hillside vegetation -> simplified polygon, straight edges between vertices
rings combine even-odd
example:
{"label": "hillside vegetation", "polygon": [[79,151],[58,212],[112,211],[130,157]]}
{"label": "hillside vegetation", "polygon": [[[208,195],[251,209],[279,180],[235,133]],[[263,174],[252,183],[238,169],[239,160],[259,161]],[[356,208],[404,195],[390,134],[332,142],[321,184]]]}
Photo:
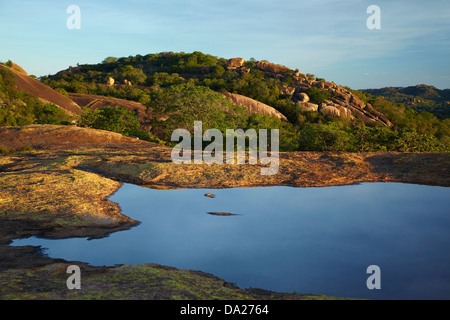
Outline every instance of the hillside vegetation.
{"label": "hillside vegetation", "polygon": [[15,88],[15,80],[14,73],[7,68],[0,66],[0,126],[22,126],[35,123],[46,124],[68,124],[71,119],[67,112],[50,103],[44,103],[35,96]]}
{"label": "hillside vegetation", "polygon": [[[80,102],[84,96],[93,95],[132,101],[146,107],[146,115],[130,107],[114,112],[106,106],[94,110],[86,108],[83,115],[75,119],[79,125],[114,131],[167,145],[175,145],[170,139],[171,132],[179,127],[193,131],[193,120],[203,121],[203,129],[216,128],[221,130],[241,128],[245,129],[254,128],[280,129],[280,151],[345,151],[349,152],[386,151],[450,151],[450,124],[448,119],[441,120],[431,113],[416,111],[399,103],[392,103],[383,98],[328,82],[315,76],[264,61],[219,58],[199,52],[187,53],[164,52],[156,54],[141,55],[119,58],[109,57],[99,64],[77,66],[38,80],[65,96],[76,95]],[[266,108],[265,112],[249,110],[249,102]],[[247,102],[239,103],[232,96],[248,98]],[[24,123],[15,123],[20,125],[39,120],[36,115]],[[14,125],[11,120],[2,125]],[[124,122],[129,122],[131,126],[124,126]],[[277,111],[281,116],[273,116]],[[110,123],[122,123],[116,126]]]}
{"label": "hillside vegetation", "polygon": [[379,89],[364,89],[363,91],[371,94],[375,96],[381,96],[394,103],[402,103],[406,106],[418,111],[424,111],[432,113],[441,119],[450,118],[450,89],[441,90],[429,85],[420,84],[420,85],[405,87],[387,87]]}

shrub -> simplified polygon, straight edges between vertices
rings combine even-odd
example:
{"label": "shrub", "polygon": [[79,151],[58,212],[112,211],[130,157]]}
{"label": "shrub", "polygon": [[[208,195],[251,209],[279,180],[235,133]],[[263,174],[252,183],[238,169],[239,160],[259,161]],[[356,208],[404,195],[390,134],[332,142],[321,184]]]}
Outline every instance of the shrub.
{"label": "shrub", "polygon": [[310,99],[310,102],[317,104],[320,104],[331,97],[330,93],[323,91],[316,87],[310,87],[306,92]]}
{"label": "shrub", "polygon": [[140,124],[137,117],[133,112],[129,111],[124,107],[118,107],[104,106],[104,107],[94,110],[85,109],[85,112],[81,116],[78,123],[81,126],[104,130],[111,131],[127,135],[128,133],[132,131],[140,128]]}
{"label": "shrub", "polygon": [[327,125],[307,125],[304,129],[300,131],[299,144],[299,149],[303,151],[349,151],[347,152],[355,151],[353,141],[353,135],[340,127],[337,123],[331,123]]}
{"label": "shrub", "polygon": [[71,118],[65,111],[61,109],[57,106],[53,104],[46,104],[42,106],[37,106],[35,109],[36,123],[43,124],[62,124],[66,125],[70,123]]}

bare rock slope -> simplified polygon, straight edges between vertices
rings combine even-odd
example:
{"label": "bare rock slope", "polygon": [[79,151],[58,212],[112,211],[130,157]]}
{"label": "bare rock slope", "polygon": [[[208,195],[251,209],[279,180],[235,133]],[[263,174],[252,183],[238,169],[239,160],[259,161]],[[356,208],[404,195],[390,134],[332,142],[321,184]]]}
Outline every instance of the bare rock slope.
{"label": "bare rock slope", "polygon": [[52,103],[56,105],[68,113],[69,115],[80,114],[82,111],[79,105],[67,97],[47,86],[29,76],[25,70],[19,66],[14,63],[11,68],[1,65],[0,67],[7,68],[14,73],[15,77],[15,85],[16,89],[20,90],[37,97],[44,103]]}
{"label": "bare rock slope", "polygon": [[288,121],[286,117],[281,113],[274,108],[270,106],[250,98],[242,95],[231,93],[226,92],[222,94],[231,100],[233,104],[245,107],[249,113],[257,113],[269,116],[278,118],[284,121]]}

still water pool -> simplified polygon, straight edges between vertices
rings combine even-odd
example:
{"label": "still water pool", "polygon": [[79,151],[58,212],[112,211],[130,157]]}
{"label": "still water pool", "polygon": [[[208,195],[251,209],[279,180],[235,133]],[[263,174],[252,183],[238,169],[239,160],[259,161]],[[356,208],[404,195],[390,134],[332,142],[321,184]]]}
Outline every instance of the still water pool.
{"label": "still water pool", "polygon": [[[285,292],[318,293],[344,297],[380,299],[450,299],[450,188],[394,183],[364,183],[366,184],[321,188],[265,187],[253,188],[157,190],[125,184],[109,199],[120,204],[123,214],[142,222],[129,230],[113,233],[107,238],[90,240],[79,238],[52,240],[37,238],[17,239],[12,246],[33,245],[46,247],[46,254],[51,257],[82,261],[97,265],[156,263],[184,269],[200,270],[218,276],[243,288],[252,287]],[[379,265],[381,289],[369,290],[366,284],[368,277],[367,268],[372,265]],[[237,214],[228,216],[211,215],[207,212],[223,212]],[[214,193],[216,198],[205,197],[204,193]]]}

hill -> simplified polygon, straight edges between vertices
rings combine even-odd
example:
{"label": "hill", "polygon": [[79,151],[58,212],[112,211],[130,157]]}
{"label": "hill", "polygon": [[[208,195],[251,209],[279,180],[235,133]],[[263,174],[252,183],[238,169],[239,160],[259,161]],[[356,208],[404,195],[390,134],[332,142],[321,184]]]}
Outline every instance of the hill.
{"label": "hill", "polygon": [[380,96],[394,103],[402,103],[406,106],[418,111],[426,111],[435,114],[439,119],[450,118],[450,89],[440,90],[433,86],[422,84],[419,85],[406,87],[387,87],[379,89],[367,89],[361,90],[376,96]]}
{"label": "hill", "polygon": [[55,89],[73,94],[104,96],[139,102],[147,107],[147,115],[150,123],[147,127],[153,135],[170,145],[170,133],[177,128],[192,130],[194,120],[204,121],[204,127],[227,128],[280,128],[280,148],[284,151],[426,151],[447,150],[450,145],[450,123],[440,120],[430,113],[419,113],[402,105],[393,103],[381,97],[375,96],[330,82],[310,74],[302,74],[298,68],[294,70],[274,63],[238,58],[225,59],[199,52],[187,53],[162,52],[160,53],[119,58],[109,57],[99,64],[81,65],[61,71],[54,75],[41,78],[42,82]]}
{"label": "hill", "polygon": [[346,88],[309,75],[302,74],[298,69],[294,70],[269,62],[252,60],[246,61],[242,58],[223,59],[197,52],[191,54],[181,53],[165,52],[163,53],[117,59],[112,57],[105,59],[103,63],[95,65],[82,65],[61,71],[43,81],[52,87],[65,89],[69,92],[82,93],[95,93],[145,102],[149,98],[143,91],[153,91],[158,88],[184,83],[189,81],[227,95],[238,94],[254,100],[276,109],[292,123],[297,123],[299,114],[303,111],[315,111],[325,116],[359,119],[366,123],[392,126],[391,122],[383,115]]}
{"label": "hill", "polygon": [[197,52],[189,53],[162,52],[143,56],[139,55],[121,58],[108,57],[101,63],[70,67],[53,75],[36,80],[29,77],[23,69],[11,63],[9,67],[1,66],[0,93],[3,106],[0,110],[0,125],[20,126],[35,123],[67,124],[72,123],[82,126],[112,131],[125,135],[167,145],[176,145],[170,138],[174,129],[183,128],[193,131],[193,121],[203,121],[203,129],[216,128],[224,132],[228,129],[280,129],[280,151],[344,151],[348,152],[369,151],[450,151],[450,121],[440,120],[429,112],[418,112],[401,104],[391,102],[381,97],[339,85],[274,63],[238,58],[225,59]]}

